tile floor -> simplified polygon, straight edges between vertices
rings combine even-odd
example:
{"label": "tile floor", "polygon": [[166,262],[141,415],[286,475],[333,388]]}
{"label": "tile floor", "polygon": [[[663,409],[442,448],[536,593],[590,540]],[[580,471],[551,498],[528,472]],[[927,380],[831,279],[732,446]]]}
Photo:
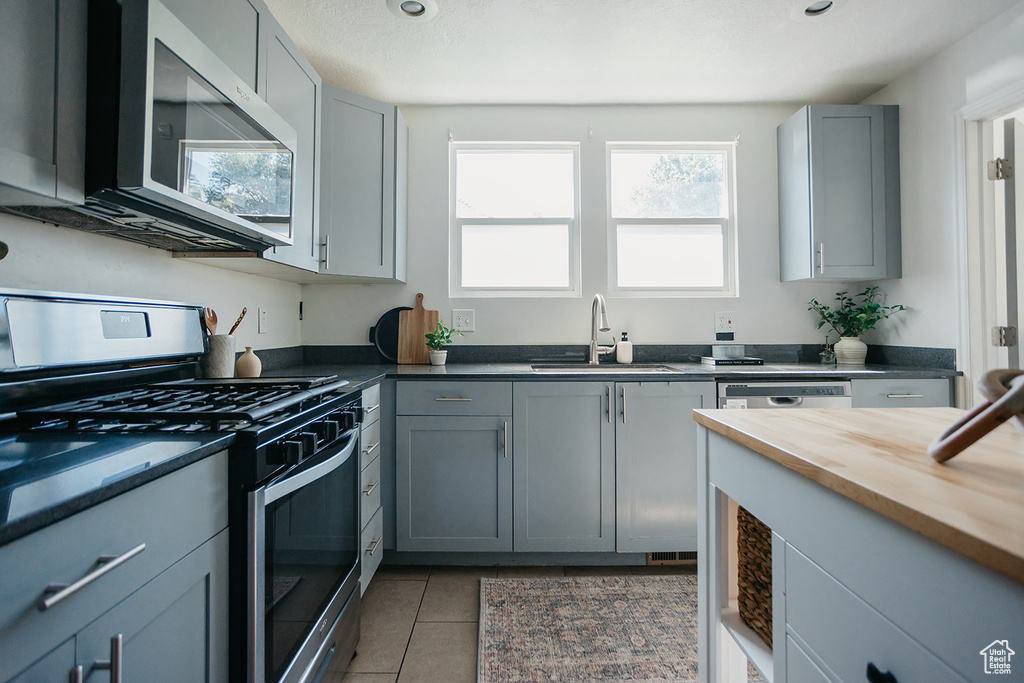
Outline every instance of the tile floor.
{"label": "tile floor", "polygon": [[361,638],[348,672],[343,678],[325,679],[325,683],[420,683],[476,683],[480,578],[695,573],[695,566],[573,567],[439,567],[381,566],[363,597],[361,608]]}

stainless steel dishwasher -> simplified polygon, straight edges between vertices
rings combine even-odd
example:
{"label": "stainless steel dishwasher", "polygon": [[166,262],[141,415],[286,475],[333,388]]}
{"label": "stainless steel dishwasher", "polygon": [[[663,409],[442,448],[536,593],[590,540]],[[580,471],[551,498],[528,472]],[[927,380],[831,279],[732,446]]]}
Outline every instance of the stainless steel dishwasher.
{"label": "stainless steel dishwasher", "polygon": [[782,381],[778,382],[756,381],[745,382],[718,382],[718,407],[728,409],[799,409],[822,408],[852,408],[851,382],[847,381]]}

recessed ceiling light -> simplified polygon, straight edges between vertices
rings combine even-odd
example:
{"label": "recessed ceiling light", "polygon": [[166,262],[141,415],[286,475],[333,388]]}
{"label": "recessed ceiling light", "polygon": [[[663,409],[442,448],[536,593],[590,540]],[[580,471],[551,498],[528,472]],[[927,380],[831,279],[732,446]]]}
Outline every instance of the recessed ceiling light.
{"label": "recessed ceiling light", "polygon": [[437,12],[437,5],[435,0],[386,0],[387,7],[394,15],[402,19],[416,21],[425,21],[429,20],[435,16]]}
{"label": "recessed ceiling light", "polygon": [[822,1],[815,2],[805,8],[804,14],[808,16],[818,16],[825,13],[833,7],[833,3],[832,0],[820,0]]}

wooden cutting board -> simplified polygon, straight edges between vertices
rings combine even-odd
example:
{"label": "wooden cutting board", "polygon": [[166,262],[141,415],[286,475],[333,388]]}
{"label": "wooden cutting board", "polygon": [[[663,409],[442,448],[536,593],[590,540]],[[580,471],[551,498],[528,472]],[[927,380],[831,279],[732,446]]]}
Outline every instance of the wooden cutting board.
{"label": "wooden cutting board", "polygon": [[423,306],[423,293],[417,293],[414,309],[399,311],[398,364],[429,364],[429,350],[426,344],[425,336],[436,329],[440,313],[436,310],[426,310]]}

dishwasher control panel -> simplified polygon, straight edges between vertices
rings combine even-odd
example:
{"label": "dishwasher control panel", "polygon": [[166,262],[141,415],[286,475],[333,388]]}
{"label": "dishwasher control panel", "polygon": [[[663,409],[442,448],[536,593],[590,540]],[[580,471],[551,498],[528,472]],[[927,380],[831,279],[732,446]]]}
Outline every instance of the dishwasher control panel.
{"label": "dishwasher control panel", "polygon": [[822,408],[852,408],[852,394],[851,383],[846,381],[772,382],[748,381],[750,382],[719,382],[717,386],[718,390],[718,407],[726,409],[799,409]]}

